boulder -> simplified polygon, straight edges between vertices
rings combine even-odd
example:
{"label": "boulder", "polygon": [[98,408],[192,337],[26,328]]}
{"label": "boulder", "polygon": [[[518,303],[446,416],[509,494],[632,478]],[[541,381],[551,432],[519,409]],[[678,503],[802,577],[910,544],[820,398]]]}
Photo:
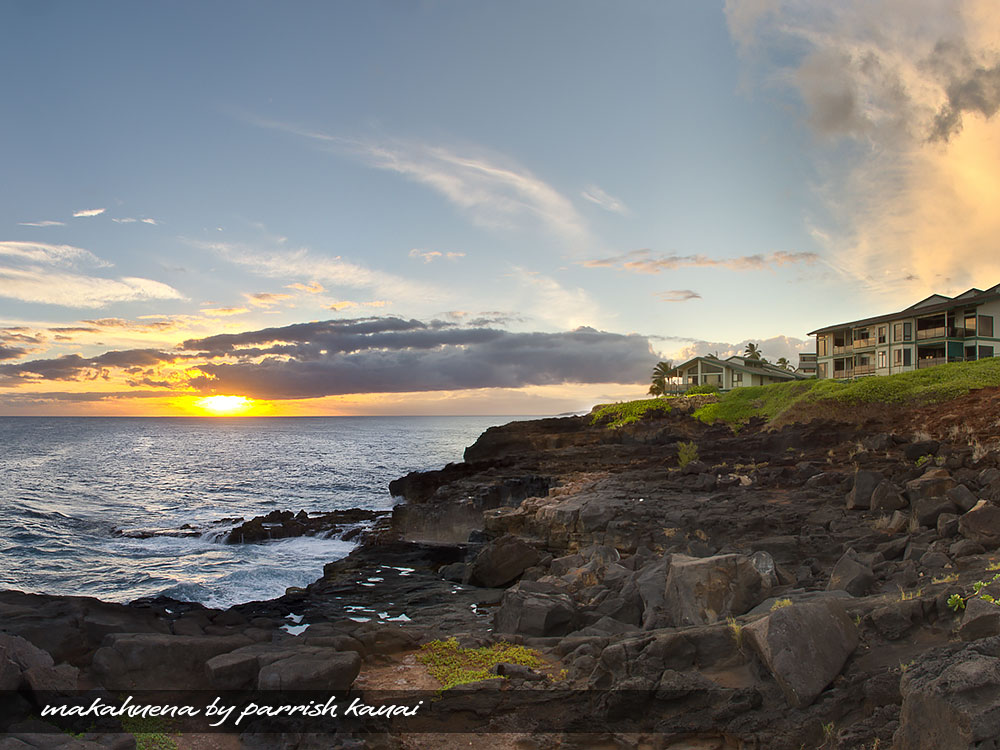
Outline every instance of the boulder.
{"label": "boulder", "polygon": [[893,737],[893,750],[973,750],[994,747],[1000,732],[1000,637],[992,637],[959,647],[947,646],[924,654],[903,674],[900,683],[902,702],[899,719],[900,725]]}
{"label": "boulder", "polygon": [[934,498],[947,498],[947,493],[956,486],[954,481],[945,469],[935,468],[927,471],[921,476],[906,483],[906,493],[911,505],[915,505],[918,501]]}
{"label": "boulder", "polygon": [[476,557],[469,567],[469,584],[490,588],[503,587],[513,582],[529,568],[537,564],[541,558],[539,551],[512,534],[506,534],[488,544]]}
{"label": "boulder", "polygon": [[853,485],[847,496],[846,503],[847,509],[868,509],[871,504],[871,500],[874,490],[884,481],[884,477],[881,473],[867,470],[857,470],[854,476]]}
{"label": "boulder", "polygon": [[727,617],[743,614],[766,598],[770,588],[749,557],[738,554],[727,554],[704,558],[694,558],[676,554],[671,557],[664,593],[664,608],[676,626],[711,624]]}
{"label": "boulder", "polygon": [[1000,543],[1000,507],[979,500],[976,506],[961,516],[959,520],[959,533],[967,539],[982,545],[987,549],[995,549]]}
{"label": "boulder", "polygon": [[909,503],[899,492],[894,484],[888,481],[881,481],[871,494],[870,503],[871,511],[889,514],[888,513],[906,508]]}
{"label": "boulder", "polygon": [[958,532],[958,526],[959,518],[956,514],[948,512],[949,513],[942,513],[938,518],[936,524],[938,536],[942,538],[947,538],[954,537]]}
{"label": "boulder", "polygon": [[22,675],[23,684],[31,691],[36,694],[53,693],[69,693],[77,689],[79,671],[76,667],[66,664],[62,664],[56,667],[36,666],[25,671]]}
{"label": "boulder", "polygon": [[873,571],[860,560],[854,550],[848,550],[840,559],[834,567],[826,590],[843,590],[856,597],[864,596],[875,581]]}
{"label": "boulder", "polygon": [[912,503],[912,512],[921,526],[934,528],[938,519],[942,514],[952,514],[956,509],[950,500],[944,494],[933,497],[917,497]]}
{"label": "boulder", "polygon": [[216,636],[184,636],[142,633],[114,635],[109,636],[104,646],[97,650],[93,657],[92,668],[95,675],[105,688],[112,690],[129,689],[161,689],[165,683],[176,689],[196,689],[208,687],[205,664],[214,657],[251,644],[251,639],[242,635]]}
{"label": "boulder", "polygon": [[897,640],[907,633],[922,614],[922,608],[919,600],[909,599],[895,602],[873,610],[870,616],[872,624],[878,633],[888,640]]}
{"label": "boulder", "polygon": [[258,658],[254,653],[228,653],[216,656],[208,660],[205,665],[206,674],[212,687],[219,690],[241,690],[253,688],[257,683],[259,669]]}
{"label": "boulder", "polygon": [[966,539],[961,539],[953,543],[949,548],[949,553],[952,557],[957,558],[985,553],[985,548],[979,543]]}
{"label": "boulder", "polygon": [[564,594],[542,591],[518,584],[505,591],[499,608],[494,617],[494,628],[497,633],[506,633],[537,637],[558,636],[565,635],[575,629],[577,618],[577,609],[572,599]]}
{"label": "boulder", "polygon": [[21,672],[37,667],[52,667],[54,663],[52,656],[47,652],[37,647],[22,637],[4,634],[0,634],[0,662],[6,659],[13,663]]}
{"label": "boulder", "polygon": [[810,705],[829,684],[839,675],[846,661],[858,645],[857,629],[841,604],[834,599],[823,599],[816,601],[779,608],[768,615],[743,627],[744,636],[779,685],[790,705],[800,708]]}
{"label": "boulder", "polygon": [[964,641],[972,641],[992,636],[1000,635],[1000,605],[974,597],[967,602],[959,629],[959,636]]}
{"label": "boulder", "polygon": [[963,513],[969,511],[977,504],[978,500],[973,492],[965,484],[960,484],[947,491],[946,495],[951,502]]}
{"label": "boulder", "polygon": [[301,654],[279,660],[261,668],[258,676],[257,685],[258,690],[288,690],[343,691],[349,689],[360,672],[361,662],[360,656],[355,652],[335,652],[330,650],[330,654],[320,658],[313,654]]}
{"label": "boulder", "polygon": [[923,456],[930,455],[932,456],[936,454],[940,447],[939,441],[930,440],[915,442],[906,446],[903,450],[903,454],[908,461],[914,462]]}

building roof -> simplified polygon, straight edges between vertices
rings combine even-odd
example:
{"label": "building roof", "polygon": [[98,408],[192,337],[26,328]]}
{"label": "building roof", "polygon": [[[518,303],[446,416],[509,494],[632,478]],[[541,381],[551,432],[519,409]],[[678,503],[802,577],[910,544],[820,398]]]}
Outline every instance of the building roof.
{"label": "building roof", "polygon": [[[790,370],[785,370],[770,364],[737,355],[734,355],[724,360],[709,356],[697,356],[676,366],[668,372],[668,377],[680,375],[679,371],[700,360],[713,365],[727,367],[734,370],[752,374],[761,374],[773,377],[789,379],[799,379],[799,375]],[[746,364],[751,361],[755,364]]]}
{"label": "building roof", "polygon": [[1000,298],[1000,283],[984,291],[974,287],[953,298],[938,294],[932,295],[898,312],[827,326],[812,331],[808,335],[814,335],[844,328],[863,326],[889,321],[902,317],[907,317],[945,311],[957,306],[977,305]]}

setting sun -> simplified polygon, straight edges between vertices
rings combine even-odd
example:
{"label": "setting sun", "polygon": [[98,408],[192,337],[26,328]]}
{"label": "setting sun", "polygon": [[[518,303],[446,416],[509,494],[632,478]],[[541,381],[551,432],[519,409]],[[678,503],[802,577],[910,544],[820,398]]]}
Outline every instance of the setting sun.
{"label": "setting sun", "polygon": [[199,399],[194,403],[201,409],[217,415],[232,415],[244,413],[250,409],[254,404],[253,400],[242,396],[224,395],[219,395]]}

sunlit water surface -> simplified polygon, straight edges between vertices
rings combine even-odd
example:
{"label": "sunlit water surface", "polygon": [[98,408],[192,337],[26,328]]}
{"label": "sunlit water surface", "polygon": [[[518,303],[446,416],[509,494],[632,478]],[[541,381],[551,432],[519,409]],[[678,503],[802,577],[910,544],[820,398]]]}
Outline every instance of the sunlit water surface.
{"label": "sunlit water surface", "polygon": [[336,417],[300,419],[0,418],[0,587],[40,593],[85,595],[121,602],[158,594],[219,606],[280,596],[289,586],[304,586],[320,577],[324,565],[347,554],[354,544],[337,539],[297,538],[257,544],[226,545],[212,539],[160,536],[144,539],[123,537],[116,530],[202,528],[228,516],[250,518],[278,509],[320,511],[350,508],[390,509],[394,502],[387,491],[388,482],[413,470],[433,469],[461,459],[462,453],[488,426],[509,422],[511,417]]}

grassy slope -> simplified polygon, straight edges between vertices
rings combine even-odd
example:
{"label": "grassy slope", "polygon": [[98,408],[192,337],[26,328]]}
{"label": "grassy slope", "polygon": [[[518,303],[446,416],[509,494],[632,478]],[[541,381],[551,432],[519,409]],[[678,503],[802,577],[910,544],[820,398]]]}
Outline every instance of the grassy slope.
{"label": "grassy slope", "polygon": [[823,403],[857,405],[869,403],[931,403],[952,399],[981,387],[1000,386],[1000,357],[972,362],[954,363],[888,376],[869,377],[847,382],[828,380],[810,380],[764,386],[741,388],[722,395],[719,402],[703,406],[694,413],[695,417],[709,423],[720,421],[736,425],[758,415],[772,421],[789,413]]}

